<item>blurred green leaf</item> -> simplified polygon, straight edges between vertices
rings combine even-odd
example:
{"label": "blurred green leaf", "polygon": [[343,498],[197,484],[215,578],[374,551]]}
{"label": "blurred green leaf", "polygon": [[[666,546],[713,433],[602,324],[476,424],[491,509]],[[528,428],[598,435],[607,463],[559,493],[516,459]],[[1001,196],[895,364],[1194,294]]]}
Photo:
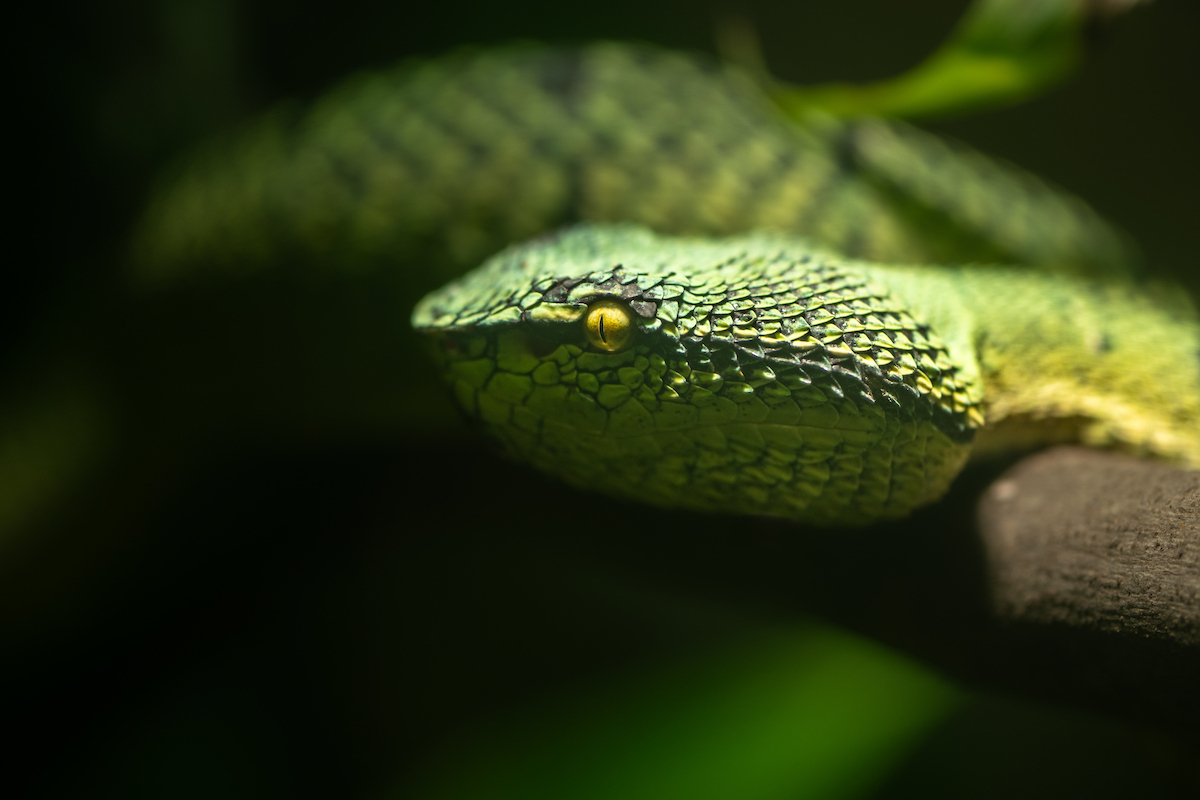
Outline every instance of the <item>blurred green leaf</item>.
{"label": "blurred green leaf", "polygon": [[855,797],[870,789],[961,700],[960,692],[939,677],[886,649],[835,629],[813,625],[799,629],[760,631],[700,658],[663,665],[598,686],[581,687],[567,696],[546,698],[534,709],[497,720],[475,736],[444,748],[419,792],[407,787],[393,796],[449,800],[484,798],[571,798],[577,800],[668,798],[752,800]]}
{"label": "blurred green leaf", "polygon": [[838,116],[878,115],[907,118],[924,118],[953,116],[1021,102],[1061,82],[1075,71],[1081,60],[1084,31],[1089,22],[1104,13],[1114,13],[1134,4],[1130,2],[1095,2],[1091,0],[976,0],[946,43],[916,67],[892,79],[865,85],[834,83],[808,87],[779,86],[775,98],[790,115],[799,118],[814,110]]}

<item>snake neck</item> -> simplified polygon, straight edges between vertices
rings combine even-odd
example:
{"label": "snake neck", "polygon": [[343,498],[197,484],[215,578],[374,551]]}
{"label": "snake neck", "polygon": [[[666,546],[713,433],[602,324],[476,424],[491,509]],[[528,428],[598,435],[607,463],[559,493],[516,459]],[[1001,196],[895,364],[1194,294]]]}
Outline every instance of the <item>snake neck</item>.
{"label": "snake neck", "polygon": [[1171,313],[1124,283],[1088,283],[1069,278],[1004,268],[880,268],[873,269],[873,277],[904,298],[917,313],[923,314],[940,333],[984,400],[987,424],[976,439],[976,457],[1061,442],[1080,442],[1200,466],[1200,327],[1194,314],[1184,310]]}

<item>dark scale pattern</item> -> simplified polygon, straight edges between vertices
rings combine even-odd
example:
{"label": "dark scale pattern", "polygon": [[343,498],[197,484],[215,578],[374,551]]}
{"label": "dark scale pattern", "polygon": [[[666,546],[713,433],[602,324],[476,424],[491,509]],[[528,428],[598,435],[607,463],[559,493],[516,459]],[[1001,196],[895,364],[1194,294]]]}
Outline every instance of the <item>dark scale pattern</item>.
{"label": "dark scale pattern", "polygon": [[[446,369],[461,405],[503,440],[513,454],[579,485],[662,505],[777,515],[838,524],[899,515],[939,495],[965,458],[973,431],[983,421],[957,365],[931,330],[854,268],[797,242],[762,237],[737,239],[721,244],[700,240],[663,240],[639,229],[589,227],[511,251],[420,304],[415,325],[442,339]],[[622,298],[638,316],[636,345],[618,354],[591,351],[579,322],[591,301]]]}

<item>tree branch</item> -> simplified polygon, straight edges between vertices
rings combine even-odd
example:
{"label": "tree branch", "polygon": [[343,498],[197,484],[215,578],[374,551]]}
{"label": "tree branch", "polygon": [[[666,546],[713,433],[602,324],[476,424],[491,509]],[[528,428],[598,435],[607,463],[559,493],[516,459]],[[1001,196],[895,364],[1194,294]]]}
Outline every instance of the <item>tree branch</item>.
{"label": "tree branch", "polygon": [[1100,694],[1104,703],[1126,713],[1195,732],[1200,713],[1200,483],[1200,474],[1096,451],[1063,448],[1025,459],[992,485],[979,504],[979,536],[985,555],[992,610],[998,624],[997,645],[1011,646],[1027,656],[1040,651],[1038,682],[1045,686],[1048,678],[1077,698]]}
{"label": "tree branch", "polygon": [[1188,736],[1196,735],[1200,703],[1200,474],[1101,451],[1062,448],[1025,458],[1000,475],[1002,466],[974,468],[961,476],[946,499],[904,520],[863,530],[803,530],[788,522],[766,520],[752,527],[743,519],[675,515],[671,532],[648,538],[643,532],[666,524],[641,512],[645,526],[616,548],[624,564],[639,560],[646,584],[673,582],[691,592],[733,603],[756,602],[816,614],[917,656],[968,683],[1142,722]]}

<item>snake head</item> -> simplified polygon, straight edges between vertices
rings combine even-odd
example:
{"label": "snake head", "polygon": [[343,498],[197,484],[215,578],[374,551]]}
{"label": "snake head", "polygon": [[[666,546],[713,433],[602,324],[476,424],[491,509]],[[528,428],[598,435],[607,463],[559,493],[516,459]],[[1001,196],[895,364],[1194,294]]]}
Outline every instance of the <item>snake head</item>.
{"label": "snake head", "polygon": [[765,235],[719,240],[665,238],[637,227],[587,225],[508,249],[469,274],[424,298],[414,310],[413,326],[428,336],[456,400],[515,456],[580,487],[663,506],[781,516],[825,524],[859,523],[903,514],[941,494],[965,459],[974,425],[944,346],[900,305],[847,263],[800,240]]}

